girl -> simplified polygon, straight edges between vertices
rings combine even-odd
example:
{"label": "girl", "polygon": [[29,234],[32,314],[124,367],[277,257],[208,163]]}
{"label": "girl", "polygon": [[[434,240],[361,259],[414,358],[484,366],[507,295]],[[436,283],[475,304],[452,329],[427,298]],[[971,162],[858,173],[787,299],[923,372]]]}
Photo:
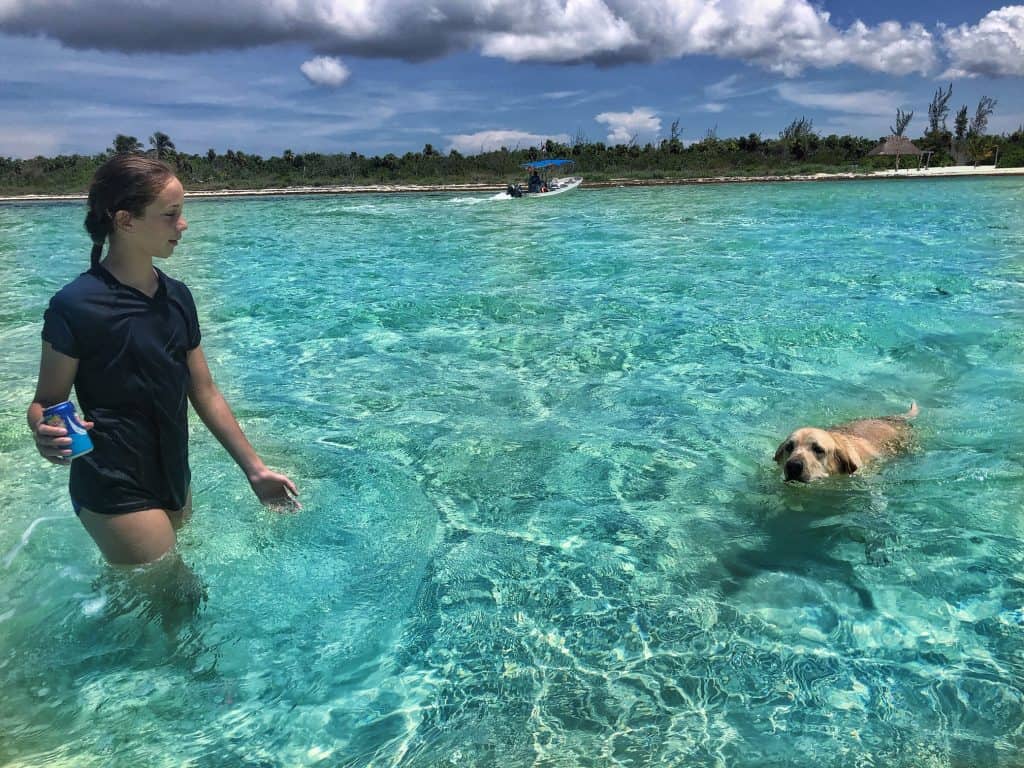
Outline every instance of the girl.
{"label": "girl", "polygon": [[[188,224],[183,216],[184,189],[168,165],[141,155],[118,155],[99,167],[90,186],[85,226],[92,238],[91,268],[54,295],[44,316],[42,354],[36,394],[27,414],[39,453],[54,464],[71,464],[69,490],[76,514],[107,560],[113,564],[135,565],[156,561],[175,547],[176,532],[191,516],[190,473],[188,458],[187,400],[246,475],[262,504],[298,507],[296,486],[289,478],[266,467],[247,440],[211,376],[200,343],[200,327],[190,289],[153,266],[155,259],[169,259]],[[95,450],[70,462],[66,430],[41,423],[44,408],[67,399],[73,383],[81,409],[92,419],[86,422]],[[106,256],[100,261],[105,239],[110,241]]]}

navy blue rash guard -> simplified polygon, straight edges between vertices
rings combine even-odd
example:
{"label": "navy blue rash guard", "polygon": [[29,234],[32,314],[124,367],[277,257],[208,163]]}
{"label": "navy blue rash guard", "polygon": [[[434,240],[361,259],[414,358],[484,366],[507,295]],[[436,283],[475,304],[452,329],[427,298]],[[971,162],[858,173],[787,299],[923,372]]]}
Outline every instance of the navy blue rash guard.
{"label": "navy blue rash guard", "polygon": [[108,270],[98,264],[54,294],[44,316],[42,338],[63,354],[80,360],[74,384],[79,404],[87,420],[96,422],[90,434],[95,450],[71,462],[69,488],[73,504],[98,513],[117,514],[157,507],[174,510],[184,507],[191,478],[188,460],[188,392],[190,381],[186,354],[200,345],[201,335],[194,301],[187,286],[156,269],[159,285],[153,298],[118,281]]}

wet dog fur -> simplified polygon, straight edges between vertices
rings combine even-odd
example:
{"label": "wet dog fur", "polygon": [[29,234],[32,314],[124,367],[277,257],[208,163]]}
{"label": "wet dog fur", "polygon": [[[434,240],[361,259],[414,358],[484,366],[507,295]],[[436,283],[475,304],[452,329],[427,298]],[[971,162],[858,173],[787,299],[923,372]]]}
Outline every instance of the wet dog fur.
{"label": "wet dog fur", "polygon": [[812,427],[801,427],[791,433],[779,446],[774,456],[774,461],[782,467],[785,480],[806,483],[838,474],[851,475],[869,462],[904,451],[910,446],[911,428],[909,421],[919,414],[917,403],[912,403],[909,410],[902,414],[884,417],[856,420],[824,429]]}

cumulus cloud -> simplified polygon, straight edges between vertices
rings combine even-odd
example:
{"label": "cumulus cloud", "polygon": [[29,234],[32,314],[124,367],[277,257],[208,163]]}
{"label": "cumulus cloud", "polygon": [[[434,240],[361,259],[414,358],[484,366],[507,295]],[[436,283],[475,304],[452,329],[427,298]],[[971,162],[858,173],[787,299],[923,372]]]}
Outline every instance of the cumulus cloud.
{"label": "cumulus cloud", "polygon": [[950,58],[950,68],[941,77],[1010,76],[1024,76],[1024,6],[1009,6],[989,13],[974,26],[964,24],[944,31],[942,36]]}
{"label": "cumulus cloud", "polygon": [[869,27],[858,20],[842,33],[832,34],[825,30],[818,39],[809,38],[800,41],[804,46],[799,56],[795,56],[773,68],[786,74],[796,74],[807,65],[821,68],[847,64],[853,64],[867,70],[902,75],[916,72],[926,76],[935,67],[937,59],[932,36],[920,23],[910,23],[906,27],[896,22],[884,22],[875,27]]}
{"label": "cumulus cloud", "polygon": [[311,83],[318,85],[334,88],[339,87],[349,79],[350,71],[338,58],[332,57],[320,56],[305,62],[300,66],[300,70]]}
{"label": "cumulus cloud", "polygon": [[844,30],[832,25],[829,14],[809,0],[721,0],[711,3],[673,0],[492,0],[485,4],[454,0],[436,0],[427,7],[416,0],[380,0],[354,3],[349,0],[225,0],[217,3],[183,0],[3,0],[0,4],[0,32],[25,35],[45,34],[73,47],[107,50],[184,52],[283,43],[308,45],[320,54],[389,57],[415,61],[470,49],[510,61],[616,64],[697,55],[736,59],[790,75],[806,69],[852,64],[873,71],[901,74],[931,71],[936,61],[934,37],[920,24],[889,21],[872,27],[857,21]]}
{"label": "cumulus cloud", "polygon": [[634,137],[653,138],[661,131],[661,120],[652,110],[642,107],[638,107],[627,113],[605,112],[595,116],[595,120],[608,126],[609,132],[607,139],[609,144],[625,144],[631,142]]}
{"label": "cumulus cloud", "polygon": [[449,148],[466,155],[471,155],[498,150],[502,147],[506,147],[510,149],[540,146],[550,139],[559,143],[566,144],[570,141],[568,135],[564,134],[543,135],[513,130],[488,130],[470,134],[458,134],[447,137],[450,143]]}

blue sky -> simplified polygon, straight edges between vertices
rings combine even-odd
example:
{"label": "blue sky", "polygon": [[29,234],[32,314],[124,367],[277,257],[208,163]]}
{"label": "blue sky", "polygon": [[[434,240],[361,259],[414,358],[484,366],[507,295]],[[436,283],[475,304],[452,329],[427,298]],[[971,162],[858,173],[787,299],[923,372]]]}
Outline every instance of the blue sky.
{"label": "blue sky", "polygon": [[802,0],[438,0],[428,3],[405,0],[221,0],[215,3],[186,0],[3,0],[0,11],[0,157],[101,152],[119,132],[146,140],[155,130],[166,132],[183,152],[236,149],[268,155],[286,150],[378,154],[418,151],[426,144],[470,154],[502,145],[528,147],[549,138],[566,141],[579,134],[592,141],[658,141],[678,118],[684,140],[696,140],[713,128],[719,136],[776,135],[795,117],[808,116],[819,133],[887,134],[898,107],[916,112],[907,134],[919,135],[927,124],[927,106],[937,87],[953,82],[952,112],[965,103],[972,112],[982,94],[998,99],[989,132],[1009,132],[1024,124],[1024,7],[951,0],[812,4]]}

